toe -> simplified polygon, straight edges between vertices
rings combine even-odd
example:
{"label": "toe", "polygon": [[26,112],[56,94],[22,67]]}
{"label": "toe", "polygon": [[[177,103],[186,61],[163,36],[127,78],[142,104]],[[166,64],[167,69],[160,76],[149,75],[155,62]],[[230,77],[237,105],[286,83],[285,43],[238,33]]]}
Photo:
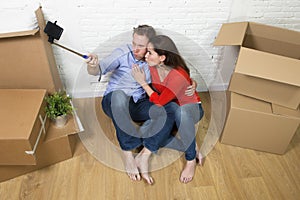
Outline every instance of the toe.
{"label": "toe", "polygon": [[142,174],[142,177],[147,183],[151,185],[152,183],[153,185],[153,181],[154,182],[152,177],[147,174]]}
{"label": "toe", "polygon": [[129,173],[127,174],[131,180],[134,180],[134,176],[133,178],[132,174]]}
{"label": "toe", "polygon": [[149,183],[151,186],[154,182],[153,178],[151,177],[149,177],[148,185]]}
{"label": "toe", "polygon": [[132,173],[128,173],[129,178],[134,181],[139,181],[141,179],[139,174]]}
{"label": "toe", "polygon": [[138,174],[136,174],[135,178],[136,176],[136,180],[140,181],[141,180],[141,176]]}
{"label": "toe", "polygon": [[185,177],[182,175],[181,174],[180,181],[180,182],[184,183],[185,181]]}
{"label": "toe", "polygon": [[188,183],[188,178],[184,178],[184,183]]}

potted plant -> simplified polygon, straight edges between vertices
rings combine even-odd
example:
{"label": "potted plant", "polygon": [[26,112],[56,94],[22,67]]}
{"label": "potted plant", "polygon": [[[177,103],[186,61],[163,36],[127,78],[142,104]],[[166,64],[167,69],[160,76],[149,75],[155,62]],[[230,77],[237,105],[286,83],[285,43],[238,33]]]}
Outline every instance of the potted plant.
{"label": "potted plant", "polygon": [[46,103],[47,101],[46,111],[46,115],[54,122],[57,127],[62,127],[66,124],[68,117],[68,115],[72,113],[73,109],[71,102],[71,97],[70,97],[63,91],[58,91],[60,92],[55,92],[52,94],[46,97],[45,96]]}

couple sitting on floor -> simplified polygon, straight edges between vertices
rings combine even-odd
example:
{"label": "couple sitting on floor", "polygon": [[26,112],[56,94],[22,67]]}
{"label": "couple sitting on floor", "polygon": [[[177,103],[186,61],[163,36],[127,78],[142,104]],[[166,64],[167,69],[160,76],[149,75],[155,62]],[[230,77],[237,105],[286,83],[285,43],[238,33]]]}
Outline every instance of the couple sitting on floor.
{"label": "couple sitting on floor", "polygon": [[[202,157],[196,144],[195,135],[195,124],[200,121],[203,115],[203,111],[200,98],[195,89],[195,84],[190,77],[189,69],[174,43],[168,36],[162,35],[156,35],[155,30],[151,26],[145,25],[141,25],[133,29],[133,34],[132,45],[125,45],[116,49],[107,57],[99,61],[98,56],[94,54],[90,54],[87,60],[87,69],[89,74],[96,75],[112,72],[108,85],[103,97],[102,103],[102,107],[105,113],[111,118],[116,130],[117,137],[124,156],[125,169],[131,180],[136,180],[145,179],[148,184],[153,184],[154,180],[149,173],[149,159],[152,154],[157,152],[160,147],[166,147],[175,149],[185,153],[186,162],[185,166],[180,175],[180,181],[184,183],[190,182],[194,176],[196,164],[196,158],[200,159],[198,163],[202,164]],[[174,137],[171,133],[175,123],[178,129],[179,137]],[[143,145],[143,149],[135,157],[131,151]],[[138,131],[131,121],[144,122]]]}

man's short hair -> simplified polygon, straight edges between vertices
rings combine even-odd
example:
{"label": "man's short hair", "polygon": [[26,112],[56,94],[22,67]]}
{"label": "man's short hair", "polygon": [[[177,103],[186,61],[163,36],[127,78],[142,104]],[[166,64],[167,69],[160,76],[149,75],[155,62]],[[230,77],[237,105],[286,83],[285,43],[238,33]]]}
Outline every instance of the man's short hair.
{"label": "man's short hair", "polygon": [[152,26],[146,25],[139,25],[138,27],[134,28],[133,29],[133,34],[144,35],[149,39],[156,35],[156,31],[155,30]]}

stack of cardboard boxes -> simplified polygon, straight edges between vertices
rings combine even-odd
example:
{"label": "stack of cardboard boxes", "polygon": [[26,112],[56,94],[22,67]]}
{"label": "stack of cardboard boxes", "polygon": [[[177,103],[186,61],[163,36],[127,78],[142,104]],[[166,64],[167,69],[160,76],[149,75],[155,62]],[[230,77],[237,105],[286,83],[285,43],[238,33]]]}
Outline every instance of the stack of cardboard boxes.
{"label": "stack of cardboard boxes", "polygon": [[48,41],[47,35],[43,31],[46,24],[40,7],[36,12],[39,28],[32,30],[12,33],[0,34],[0,78],[0,119],[1,123],[0,130],[0,181],[8,180],[15,177],[47,166],[73,157],[74,148],[77,140],[76,134],[79,130],[77,122],[72,115],[64,128],[56,128],[47,118],[45,114],[45,96],[59,90],[63,90],[63,86],[58,73],[51,45]]}
{"label": "stack of cardboard boxes", "polygon": [[300,32],[285,29],[252,22],[238,22],[234,23],[223,24],[215,41],[214,45],[230,45],[238,51],[236,61],[235,67],[230,81],[228,91],[228,111],[226,121],[220,141],[222,143],[268,152],[279,154],[284,154],[288,146],[300,123],[300,109],[299,111],[300,98]]}

